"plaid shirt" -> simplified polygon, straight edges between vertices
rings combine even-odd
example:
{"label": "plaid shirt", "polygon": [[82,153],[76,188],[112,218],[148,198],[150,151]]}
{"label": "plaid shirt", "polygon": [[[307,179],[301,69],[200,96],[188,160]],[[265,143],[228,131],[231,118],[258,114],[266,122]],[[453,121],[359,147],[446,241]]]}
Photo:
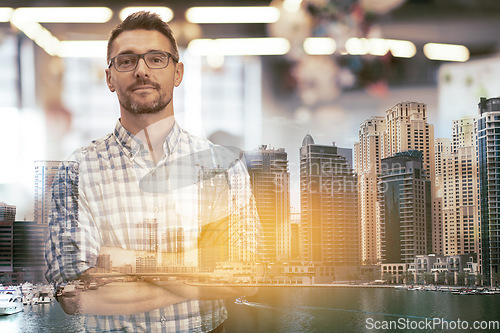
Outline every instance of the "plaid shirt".
{"label": "plaid shirt", "polygon": [[[161,266],[168,266],[175,259],[177,263],[189,267],[199,267],[202,254],[198,252],[199,238],[204,226],[230,221],[225,240],[232,260],[248,260],[257,259],[239,256],[238,249],[245,249],[256,254],[259,225],[247,172],[242,162],[227,150],[204,139],[189,134],[175,123],[163,146],[165,156],[156,165],[150,160],[148,151],[141,140],[127,131],[118,120],[113,134],[92,142],[90,146],[78,150],[69,158],[78,162],[79,171],[74,167],[60,171],[53,181],[53,198],[54,206],[49,223],[49,238],[46,245],[47,279],[59,285],[75,279],[91,267],[95,267],[101,246],[116,247],[131,250],[166,253],[166,257],[160,258]],[[207,332],[214,329],[228,317],[222,300],[190,300],[145,313],[117,316],[86,316],[86,329],[90,331]],[[71,190],[74,186],[78,182],[78,201]],[[143,237],[153,233],[155,237]]]}

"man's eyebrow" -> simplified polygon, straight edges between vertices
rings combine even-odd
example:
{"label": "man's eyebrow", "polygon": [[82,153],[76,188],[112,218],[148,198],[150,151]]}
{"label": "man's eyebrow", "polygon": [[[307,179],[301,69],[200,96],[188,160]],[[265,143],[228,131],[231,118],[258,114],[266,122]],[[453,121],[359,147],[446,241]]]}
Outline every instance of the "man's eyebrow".
{"label": "man's eyebrow", "polygon": [[[129,54],[138,54],[132,50],[124,50],[120,52],[116,55]],[[167,52],[159,49],[158,49],[150,49],[145,53],[152,52]]]}

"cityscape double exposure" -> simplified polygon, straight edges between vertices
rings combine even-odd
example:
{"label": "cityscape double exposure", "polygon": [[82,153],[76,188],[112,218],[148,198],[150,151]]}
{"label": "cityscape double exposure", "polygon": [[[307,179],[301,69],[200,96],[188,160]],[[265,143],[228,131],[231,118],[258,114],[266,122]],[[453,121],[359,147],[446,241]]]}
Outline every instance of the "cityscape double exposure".
{"label": "cityscape double exposure", "polygon": [[95,6],[76,0],[62,0],[57,3],[22,1],[0,7],[0,190],[0,332],[160,332],[175,333],[273,332],[379,332],[500,331],[500,39],[497,35],[500,7],[498,1],[410,0],[255,0],[239,3],[223,0],[149,1],[147,7],[132,1],[98,1]]}

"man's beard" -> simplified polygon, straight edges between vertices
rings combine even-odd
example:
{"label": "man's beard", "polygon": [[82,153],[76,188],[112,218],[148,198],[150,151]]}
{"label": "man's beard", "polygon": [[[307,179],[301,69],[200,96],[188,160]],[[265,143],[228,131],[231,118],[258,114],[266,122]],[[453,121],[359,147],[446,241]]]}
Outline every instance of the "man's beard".
{"label": "man's beard", "polygon": [[123,108],[133,114],[154,114],[159,112],[165,108],[170,102],[170,100],[164,100],[161,95],[156,99],[150,102],[141,103],[133,100],[128,94],[124,100],[120,100],[120,103]]}
{"label": "man's beard", "polygon": [[165,108],[171,101],[171,98],[169,98],[165,95],[161,95],[160,88],[158,85],[154,85],[158,96],[151,101],[143,102],[139,102],[132,97],[132,91],[133,87],[130,87],[120,100],[120,105],[126,110],[133,114],[154,114],[159,112]]}

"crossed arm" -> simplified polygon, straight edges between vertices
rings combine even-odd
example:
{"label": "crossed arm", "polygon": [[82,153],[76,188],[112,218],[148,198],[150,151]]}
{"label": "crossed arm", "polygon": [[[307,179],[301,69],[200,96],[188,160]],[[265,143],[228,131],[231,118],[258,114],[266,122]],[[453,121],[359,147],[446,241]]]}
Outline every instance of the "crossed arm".
{"label": "crossed arm", "polygon": [[[76,294],[63,292],[58,298],[62,308],[68,314],[116,315],[125,315],[150,311],[188,300],[199,300],[220,299],[241,296],[251,296],[257,292],[257,287],[225,287],[205,285],[190,285],[183,281],[176,280],[174,281],[150,281],[114,282],[104,285],[95,290],[85,290]],[[130,256],[132,251],[115,248],[101,248],[101,252],[111,252],[115,255]],[[80,279],[85,280],[89,279],[89,274],[83,274]]]}

